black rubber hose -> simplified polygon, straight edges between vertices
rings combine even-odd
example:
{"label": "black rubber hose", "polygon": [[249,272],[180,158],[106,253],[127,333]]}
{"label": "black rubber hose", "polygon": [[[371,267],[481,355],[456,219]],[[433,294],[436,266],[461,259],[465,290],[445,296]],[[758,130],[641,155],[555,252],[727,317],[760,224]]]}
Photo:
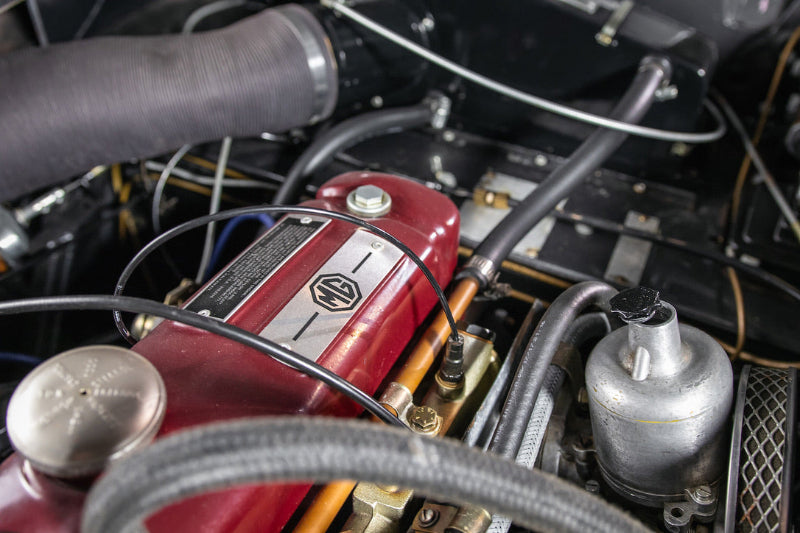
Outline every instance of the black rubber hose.
{"label": "black rubber hose", "polygon": [[32,298],[19,300],[0,301],[0,315],[9,315],[36,312],[74,310],[120,310],[128,312],[150,314],[197,328],[229,339],[259,351],[288,366],[312,378],[322,382],[351,399],[385,423],[406,427],[384,407],[367,394],[343,378],[315,362],[284,347],[245,330],[210,317],[205,317],[195,313],[160,303],[138,298],[101,295],[69,295]]}
{"label": "black rubber hose", "polygon": [[113,466],[90,491],[82,516],[82,532],[89,533],[138,531],[146,517],[166,505],[200,493],[254,483],[304,481],[325,482],[338,479],[351,479],[401,486],[444,501],[476,505],[507,515],[520,525],[538,531],[646,531],[643,525],[598,497],[549,474],[526,470],[508,461],[483,453],[450,439],[433,439],[397,429],[393,430],[363,421],[346,421],[304,417],[282,418],[255,419],[206,426],[169,436]]}
{"label": "black rubber hose", "polygon": [[[475,250],[473,257],[490,261],[494,268],[498,267],[520,240],[564,198],[618,149],[627,137],[626,133],[605,129],[599,129],[589,136],[576,150],[565,163],[555,170],[496,226]],[[667,60],[648,56],[642,62],[637,74],[626,92],[617,104],[611,115],[614,119],[635,124],[641,120],[652,104],[656,90],[670,77],[671,69]],[[464,275],[473,275],[483,283],[489,281],[478,271],[473,271],[468,268]]]}
{"label": "black rubber hose", "polygon": [[566,290],[554,300],[543,316],[524,353],[513,380],[488,450],[510,460],[516,457],[535,403],[540,391],[546,373],[561,342],[571,325],[581,312],[591,306],[596,306],[604,309],[608,309],[608,301],[618,291],[606,283],[590,281],[576,284]]}
{"label": "black rubber hose", "polygon": [[576,318],[568,328],[561,342],[563,342],[579,349],[583,344],[591,340],[601,338],[610,333],[612,328],[607,314],[603,312],[594,312],[584,314]]}
{"label": "black rubber hose", "polygon": [[331,161],[337,153],[375,136],[384,135],[408,129],[430,124],[434,111],[432,103],[423,103],[417,105],[369,112],[345,120],[323,133],[310,144],[288,171],[284,181],[271,202],[275,205],[295,203],[307,177]]}
{"label": "black rubber hose", "polygon": [[184,144],[194,144],[230,136],[251,136],[266,131],[282,131],[330,115],[336,103],[338,90],[335,61],[326,46],[327,34],[309,11],[294,4],[264,11],[223,29],[196,34],[135,37],[112,36],[29,49],[0,56],[0,79],[4,80],[0,99],[0,201],[9,200],[98,165],[161,154]]}

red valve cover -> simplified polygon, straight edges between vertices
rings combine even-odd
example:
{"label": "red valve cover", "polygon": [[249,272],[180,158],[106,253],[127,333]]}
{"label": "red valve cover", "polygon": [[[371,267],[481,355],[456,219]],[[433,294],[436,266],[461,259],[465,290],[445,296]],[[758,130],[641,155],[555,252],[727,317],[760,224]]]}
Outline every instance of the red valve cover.
{"label": "red valve cover", "polygon": [[[289,214],[218,274],[187,303],[186,308],[211,315],[285,345],[342,376],[369,393],[374,393],[436,302],[435,293],[413,262],[384,240],[346,222]],[[252,416],[298,414],[356,416],[362,408],[340,394],[258,352],[222,338],[176,323],[166,321],[133,348],[157,367],[167,387],[167,411],[160,435],[203,423]],[[349,173],[333,179],[318,191],[317,198],[302,205],[347,213],[347,195],[359,185],[375,184],[391,196],[392,208],[386,215],[367,220],[401,240],[423,259],[442,286],[448,283],[456,265],[459,221],[457,209],[446,197],[412,181],[376,173]],[[152,531],[277,531],[286,523],[310,487],[275,485],[237,489],[190,499],[157,513],[147,524]],[[0,494],[0,530],[49,530],[54,522],[37,524],[33,516],[47,517],[59,502]],[[0,469],[0,486],[12,490],[19,476],[19,461],[12,456]]]}

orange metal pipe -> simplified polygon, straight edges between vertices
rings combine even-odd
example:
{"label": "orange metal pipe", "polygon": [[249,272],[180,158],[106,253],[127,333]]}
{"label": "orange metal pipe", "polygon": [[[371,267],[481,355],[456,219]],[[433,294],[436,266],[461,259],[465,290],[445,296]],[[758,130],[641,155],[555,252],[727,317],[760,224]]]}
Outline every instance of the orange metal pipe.
{"label": "orange metal pipe", "polygon": [[[439,312],[418,343],[401,369],[395,382],[405,386],[413,393],[417,388],[435,360],[437,354],[444,344],[450,332],[449,324],[443,312]],[[354,481],[345,480],[331,483],[325,486],[315,498],[295,528],[293,533],[324,533],[330,526],[356,485]],[[480,287],[476,280],[468,278],[459,282],[448,300],[449,306],[456,320],[460,319]]]}

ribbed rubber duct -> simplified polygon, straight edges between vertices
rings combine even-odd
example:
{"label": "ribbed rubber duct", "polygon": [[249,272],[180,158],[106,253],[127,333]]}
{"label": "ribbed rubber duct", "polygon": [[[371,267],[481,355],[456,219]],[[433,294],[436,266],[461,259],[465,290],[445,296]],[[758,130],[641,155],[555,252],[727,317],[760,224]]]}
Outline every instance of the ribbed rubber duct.
{"label": "ribbed rubber duct", "polygon": [[366,422],[304,417],[279,417],[214,424],[183,432],[161,439],[148,448],[111,468],[91,490],[84,509],[82,531],[88,533],[139,531],[144,518],[166,505],[200,493],[245,484],[278,481],[329,481],[339,479],[354,479],[406,487],[427,495],[456,503],[477,505],[509,516],[519,525],[538,531],[583,531],[633,532],[646,531],[642,524],[600,498],[549,474],[527,470],[492,454],[483,453],[453,440],[424,437],[402,429],[384,427]]}
{"label": "ribbed rubber duct", "polygon": [[0,125],[0,201],[13,199],[99,165],[160,154],[186,144],[194,144],[230,136],[253,136],[265,131],[281,131],[310,123],[330,115],[337,101],[338,84],[335,61],[326,34],[313,15],[303,7],[291,4],[267,10],[225,28],[200,34],[135,37],[106,37],[29,49],[0,56]]}

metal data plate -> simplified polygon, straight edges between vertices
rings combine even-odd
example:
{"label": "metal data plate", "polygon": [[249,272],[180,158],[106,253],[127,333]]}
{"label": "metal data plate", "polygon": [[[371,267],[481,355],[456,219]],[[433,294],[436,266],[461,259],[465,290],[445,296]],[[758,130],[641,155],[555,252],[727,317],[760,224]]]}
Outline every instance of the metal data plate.
{"label": "metal data plate", "polygon": [[291,215],[284,218],[267,233],[257,240],[188,301],[185,309],[196,313],[227,320],[266,283],[266,281],[328,224],[330,220],[320,217]]}
{"label": "metal data plate", "polygon": [[[624,235],[619,237],[611,256],[604,277],[607,280],[627,286],[637,286],[640,282],[652,248],[652,243],[642,239]],[[626,216],[624,227],[655,234],[659,232],[660,218],[645,215],[630,210]]]}
{"label": "metal data plate", "polygon": [[360,229],[354,233],[344,244],[309,280],[266,327],[260,332],[260,336],[287,347],[315,362],[403,256],[402,252],[387,241]]}
{"label": "metal data plate", "polygon": [[[461,236],[472,242],[482,242],[492,229],[509,213],[511,209],[501,209],[477,205],[471,200],[466,200],[460,209],[461,219]],[[537,187],[537,184],[500,173],[491,173],[484,176],[480,184],[488,190],[495,192],[507,192],[513,200],[522,200]],[[532,257],[536,257],[544,245],[555,224],[555,218],[548,216],[541,220],[515,247],[511,253]]]}

